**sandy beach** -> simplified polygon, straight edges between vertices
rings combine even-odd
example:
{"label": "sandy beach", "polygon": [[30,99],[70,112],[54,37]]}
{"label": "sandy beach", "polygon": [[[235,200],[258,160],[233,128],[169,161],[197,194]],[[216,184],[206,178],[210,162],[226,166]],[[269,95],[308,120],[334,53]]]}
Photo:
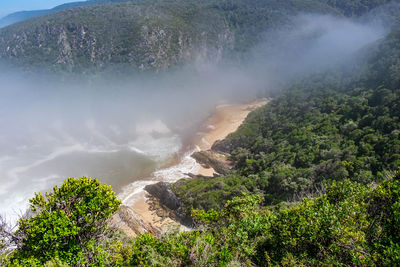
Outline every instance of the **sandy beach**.
{"label": "sandy beach", "polygon": [[[229,134],[235,132],[245,119],[251,111],[266,104],[267,100],[262,101],[258,101],[247,104],[239,104],[223,105],[217,106],[215,110],[212,115],[208,118],[201,128],[194,139],[194,145],[198,147],[201,150],[209,150],[216,141],[225,139]],[[211,168],[206,169],[200,166],[199,170],[197,171],[196,175],[212,176],[215,171]]]}
{"label": "sandy beach", "polygon": [[[187,151],[185,155],[179,160],[177,164],[155,173],[159,181],[161,180],[171,182],[168,178],[163,179],[163,173],[167,173],[181,169],[182,173],[190,173],[198,175],[212,176],[215,171],[211,168],[207,169],[201,166],[190,157],[190,154],[196,151],[210,150],[212,145],[215,141],[224,139],[228,135],[236,130],[240,126],[251,111],[266,104],[268,100],[262,100],[246,104],[233,104],[217,106],[206,121],[202,125],[193,139],[189,147],[193,147],[193,150]],[[151,227],[164,230],[170,227],[179,227],[179,224],[166,216],[161,217],[155,210],[151,208],[148,194],[144,190],[135,194],[134,201],[123,201],[123,205],[127,206],[147,224]],[[132,231],[126,230],[125,227],[121,227],[128,235],[135,235]],[[189,166],[192,166],[188,169],[185,169]]]}

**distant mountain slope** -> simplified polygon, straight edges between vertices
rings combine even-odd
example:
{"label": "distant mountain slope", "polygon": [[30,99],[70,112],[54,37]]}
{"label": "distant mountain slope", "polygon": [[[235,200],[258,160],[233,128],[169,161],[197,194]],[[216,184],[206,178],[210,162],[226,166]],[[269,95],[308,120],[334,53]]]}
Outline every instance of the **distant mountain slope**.
{"label": "distant mountain slope", "polygon": [[65,10],[8,26],[0,30],[0,59],[30,67],[35,66],[79,72],[83,70],[103,68],[110,65],[127,66],[134,69],[163,69],[192,60],[208,60],[219,61],[227,55],[248,50],[256,41],[262,30],[279,25],[285,22],[289,14],[304,11],[326,12],[335,13],[334,9],[315,0],[304,1],[292,0],[283,2],[274,0],[263,1],[259,0],[221,1],[155,1],[131,1],[116,3],[98,3],[94,5]]}
{"label": "distant mountain slope", "polygon": [[[207,0],[203,1],[187,0],[171,0],[167,1],[145,0],[128,1],[120,0],[96,0],[84,2],[78,2],[59,6],[49,11],[38,11],[34,14],[42,16],[11,25],[0,30],[0,60],[30,68],[37,67],[72,72],[97,71],[108,67],[135,70],[162,70],[187,62],[200,61],[209,61],[218,62],[228,57],[239,57],[251,49],[260,38],[265,30],[280,27],[286,23],[291,15],[303,12],[312,12],[353,15],[360,15],[376,6],[390,1],[383,0],[375,1],[370,0],[358,1],[350,5],[344,0],[333,1],[329,0],[291,0],[287,1],[269,0]],[[43,15],[47,12],[56,13]]]}
{"label": "distant mountain slope", "polygon": [[[32,66],[45,66],[80,72],[85,69],[100,68],[107,64],[130,65],[137,69],[164,68],[188,58],[207,55],[214,58],[220,57],[223,49],[233,42],[233,36],[226,22],[216,13],[192,4],[156,4],[138,5],[131,3],[122,4],[107,4],[69,10],[27,21],[3,29],[0,34],[1,57]],[[207,25],[202,24],[207,19]]]}

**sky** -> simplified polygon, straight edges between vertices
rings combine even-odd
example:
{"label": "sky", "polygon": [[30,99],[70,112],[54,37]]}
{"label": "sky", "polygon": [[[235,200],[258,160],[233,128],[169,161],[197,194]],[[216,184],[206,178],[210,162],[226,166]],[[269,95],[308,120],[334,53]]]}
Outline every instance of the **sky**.
{"label": "sky", "polygon": [[0,3],[0,17],[2,17],[11,13],[18,11],[25,11],[30,10],[45,9],[52,8],[58,5],[70,2],[76,2],[80,0],[1,0]]}

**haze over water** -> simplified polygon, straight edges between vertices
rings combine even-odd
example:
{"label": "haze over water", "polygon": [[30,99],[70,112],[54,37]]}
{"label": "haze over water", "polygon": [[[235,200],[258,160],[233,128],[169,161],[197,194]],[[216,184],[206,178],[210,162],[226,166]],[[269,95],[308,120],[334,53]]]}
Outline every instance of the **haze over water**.
{"label": "haze over water", "polygon": [[[115,190],[120,191],[121,186],[129,184],[139,177],[145,177],[161,166],[181,148],[183,131],[190,126],[185,120],[190,116],[190,111],[184,116],[176,116],[173,106],[178,104],[173,99],[178,99],[178,95],[152,92],[141,90],[142,86],[138,85],[139,92],[134,85],[122,88],[117,85],[105,88],[99,85],[83,85],[78,82],[66,84],[62,82],[55,83],[36,79],[34,83],[25,82],[21,83],[16,79],[10,83],[2,76],[4,84],[0,90],[0,124],[2,128],[0,135],[0,211],[6,213],[8,218],[13,218],[24,212],[27,205],[27,199],[33,196],[34,192],[44,191],[58,184],[68,177],[78,177],[85,176],[98,177],[101,181],[112,185]],[[161,88],[166,93],[169,88]]]}

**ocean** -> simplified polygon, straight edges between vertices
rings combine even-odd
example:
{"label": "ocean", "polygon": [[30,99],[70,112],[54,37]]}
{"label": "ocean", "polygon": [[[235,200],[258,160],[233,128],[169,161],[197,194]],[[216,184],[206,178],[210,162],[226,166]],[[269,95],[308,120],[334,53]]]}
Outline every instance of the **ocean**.
{"label": "ocean", "polygon": [[[75,82],[50,82],[44,79],[29,82],[19,79],[11,81],[3,78],[0,90],[0,214],[10,222],[14,222],[25,213],[29,205],[28,199],[33,197],[35,192],[46,192],[70,177],[90,176],[112,186],[118,197],[126,203],[132,202],[145,185],[163,180],[174,181],[185,176],[186,172],[194,172],[198,167],[190,155],[192,148],[187,147],[185,142],[189,129],[193,130],[199,122],[207,116],[207,111],[213,105],[205,101],[201,106],[190,101],[191,95],[167,86],[151,86],[140,84],[134,84],[114,86]],[[171,166],[171,162],[180,164]]]}

